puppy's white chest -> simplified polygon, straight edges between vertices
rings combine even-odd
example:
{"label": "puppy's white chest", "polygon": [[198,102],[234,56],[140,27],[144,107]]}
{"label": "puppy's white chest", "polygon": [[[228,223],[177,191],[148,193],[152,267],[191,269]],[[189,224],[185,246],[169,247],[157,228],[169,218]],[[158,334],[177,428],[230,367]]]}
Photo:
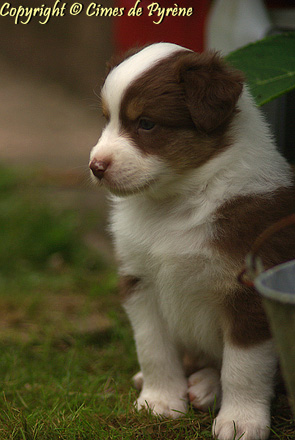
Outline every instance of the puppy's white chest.
{"label": "puppy's white chest", "polygon": [[181,266],[187,267],[187,260],[198,256],[206,258],[210,252],[206,244],[208,232],[208,228],[205,222],[198,225],[194,224],[191,213],[186,213],[180,210],[174,209],[167,205],[142,203],[140,202],[131,204],[122,200],[118,204],[113,211],[112,222],[112,231],[114,236],[116,249],[121,262],[126,263],[130,266],[130,274],[138,276],[144,276],[151,273],[153,279],[159,268],[165,265],[174,271]]}
{"label": "puppy's white chest", "polygon": [[194,354],[198,354],[200,350],[207,353],[213,358],[220,359],[222,354],[221,347],[222,347],[218,309],[216,302],[216,293],[214,290],[214,279],[216,275],[210,269],[211,265],[205,256],[200,255],[195,257],[167,261],[160,265],[157,275],[155,292],[158,306],[166,322],[173,337],[186,349]]}
{"label": "puppy's white chest", "polygon": [[214,304],[214,294],[213,290],[214,278],[219,276],[218,269],[211,270],[216,262],[206,241],[208,237],[208,227],[205,223],[190,229],[185,227],[189,220],[183,218],[179,215],[167,215],[164,209],[159,212],[146,211],[122,210],[114,211],[112,226],[118,255],[121,262],[121,270],[123,274],[136,276],[144,280],[147,285],[151,286],[151,293],[155,306],[162,315],[171,333],[184,347],[189,348],[197,347],[217,357],[218,347],[220,343],[217,313]]}

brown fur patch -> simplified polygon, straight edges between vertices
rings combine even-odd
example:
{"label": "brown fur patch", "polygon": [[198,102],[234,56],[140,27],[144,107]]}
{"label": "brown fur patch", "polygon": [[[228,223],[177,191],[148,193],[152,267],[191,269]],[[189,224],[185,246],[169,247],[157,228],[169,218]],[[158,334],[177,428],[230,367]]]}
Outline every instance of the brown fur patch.
{"label": "brown fur patch", "polygon": [[126,115],[129,120],[134,121],[138,119],[140,119],[139,118],[143,112],[144,107],[143,103],[138,100],[136,98],[132,100],[126,105]]}
{"label": "brown fur patch", "polygon": [[234,291],[231,292],[224,298],[221,311],[223,331],[226,338],[236,345],[246,347],[262,342],[270,338],[271,336],[269,325],[262,304],[261,297],[254,289],[241,286]]}
{"label": "brown fur patch", "polygon": [[[212,244],[220,254],[220,258],[226,259],[233,276],[237,276],[244,264],[245,256],[250,251],[255,239],[269,226],[285,216],[295,211],[295,189],[291,188],[282,188],[270,194],[240,197],[228,202],[216,211],[216,226],[217,232],[216,237]],[[260,342],[270,337],[269,326],[262,305],[260,296],[254,289],[241,286],[236,283],[236,288],[225,294],[222,303],[222,317],[225,333],[232,342],[242,346],[246,346]],[[262,259],[265,269],[295,258],[295,226],[284,229],[276,234],[263,245],[259,254]]]}
{"label": "brown fur patch", "polygon": [[[249,252],[256,238],[268,227],[287,215],[295,212],[295,188],[294,186],[287,188],[280,188],[273,192],[262,195],[255,195],[238,197],[226,203],[219,208],[215,214],[217,234],[213,244],[220,253],[235,262],[239,265],[244,264],[245,255]],[[273,237],[264,244],[260,252],[265,268],[269,268],[275,265],[291,259],[295,257],[295,226],[290,226],[273,235]]]}
{"label": "brown fur patch", "polygon": [[[235,113],[236,102],[242,89],[242,78],[240,74],[224,67],[223,63],[215,54],[203,55],[181,50],[180,51],[160,61],[129,86],[122,100],[120,115],[123,130],[144,153],[162,155],[178,172],[184,169],[198,167],[229,146],[231,142],[227,135],[228,125]],[[139,128],[139,121],[141,117],[149,119],[155,123],[155,127],[151,130],[144,130]],[[208,119],[208,124],[203,121]],[[195,68],[198,63],[199,69]]]}
{"label": "brown fur patch", "polygon": [[119,279],[119,293],[122,300],[126,300],[129,297],[134,293],[136,287],[140,281],[140,279],[136,277],[130,276],[121,276]]}
{"label": "brown fur patch", "polygon": [[229,67],[215,52],[205,52],[201,54],[197,54],[193,52],[187,52],[182,60],[179,70],[179,77],[184,86],[186,101],[188,107],[192,118],[196,127],[205,132],[209,133],[217,129],[228,122],[233,117],[237,101],[243,89],[244,77],[242,73]]}

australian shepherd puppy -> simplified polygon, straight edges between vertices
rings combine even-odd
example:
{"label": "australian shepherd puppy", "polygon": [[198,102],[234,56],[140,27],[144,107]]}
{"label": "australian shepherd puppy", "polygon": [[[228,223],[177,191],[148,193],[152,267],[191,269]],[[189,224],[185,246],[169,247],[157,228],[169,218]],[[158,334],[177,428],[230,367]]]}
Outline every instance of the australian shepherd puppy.
{"label": "australian shepherd puppy", "polygon": [[[90,165],[95,181],[104,184],[112,193],[111,227],[119,263],[120,287],[125,308],[132,324],[141,372],[136,375],[136,385],[142,389],[136,404],[138,408],[148,408],[158,415],[176,417],[186,411],[188,399],[198,409],[205,410],[214,406],[219,411],[213,425],[213,435],[221,440],[231,440],[242,435],[244,440],[266,439],[269,435],[270,407],[277,364],[277,357],[259,295],[252,289],[240,285],[237,279],[253,241],[268,225],[295,210],[292,175],[289,165],[276,149],[268,127],[249,94],[242,74],[226,65],[216,53],[198,54],[171,43],[158,43],[130,53],[118,64],[112,64],[101,91],[103,113],[107,123],[97,144],[91,151]],[[267,267],[294,257],[294,235],[289,230],[280,234],[263,249],[262,258]],[[183,361],[185,353],[194,359],[195,372],[188,377]]]}

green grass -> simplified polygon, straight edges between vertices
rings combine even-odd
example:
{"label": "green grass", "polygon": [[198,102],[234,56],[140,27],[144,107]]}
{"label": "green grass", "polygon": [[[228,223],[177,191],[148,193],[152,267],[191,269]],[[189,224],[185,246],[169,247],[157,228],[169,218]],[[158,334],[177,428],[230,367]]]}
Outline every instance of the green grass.
{"label": "green grass", "polygon": [[[108,439],[210,439],[213,415],[194,412],[191,408],[187,414],[174,421],[155,418],[147,413],[137,413],[132,409],[137,393],[131,386],[130,379],[138,367],[131,329],[117,297],[115,269],[104,262],[98,254],[86,247],[83,236],[93,225],[85,223],[85,214],[82,222],[79,209],[59,209],[57,205],[49,206],[44,190],[33,190],[26,176],[21,177],[10,170],[2,168],[0,172],[0,440],[13,439],[25,440],[42,439]],[[280,392],[274,403],[271,439],[295,439],[295,428],[285,396]]]}

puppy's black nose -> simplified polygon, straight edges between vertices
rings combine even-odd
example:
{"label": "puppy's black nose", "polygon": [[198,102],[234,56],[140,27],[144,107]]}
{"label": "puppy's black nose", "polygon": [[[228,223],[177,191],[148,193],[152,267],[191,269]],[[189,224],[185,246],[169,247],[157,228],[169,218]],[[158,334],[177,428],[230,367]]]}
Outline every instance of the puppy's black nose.
{"label": "puppy's black nose", "polygon": [[109,162],[97,160],[98,159],[94,159],[90,162],[89,167],[96,178],[97,177],[98,179],[102,179],[104,175],[104,174],[107,169],[109,165]]}

